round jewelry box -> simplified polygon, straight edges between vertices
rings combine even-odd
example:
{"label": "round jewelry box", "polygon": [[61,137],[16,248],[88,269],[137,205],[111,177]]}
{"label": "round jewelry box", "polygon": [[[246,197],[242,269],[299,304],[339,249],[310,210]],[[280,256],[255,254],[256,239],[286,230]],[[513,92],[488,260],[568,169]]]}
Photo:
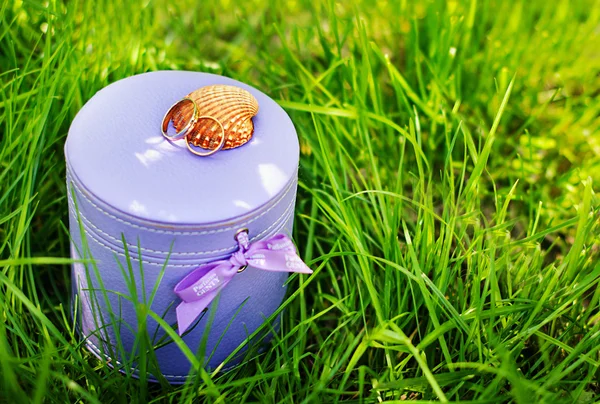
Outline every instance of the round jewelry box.
{"label": "round jewelry box", "polygon": [[[246,231],[250,244],[280,234],[291,236],[297,181],[299,149],[295,128],[284,110],[266,95],[247,85],[225,77],[204,73],[177,71],[162,71],[138,75],[113,83],[100,91],[85,104],[72,123],[65,146],[73,258],[83,261],[73,265],[74,310],[78,326],[87,347],[96,355],[121,370],[139,374],[138,360],[145,354],[143,340],[151,343],[160,374],[147,374],[151,381],[163,376],[169,382],[184,382],[190,370],[189,351],[208,368],[215,369],[272,316],[282,302],[288,273],[262,270],[249,266],[232,278],[206,310],[202,312],[181,337],[188,349],[188,356],[172,338],[178,324],[176,308],[180,301],[174,290],[177,284],[202,264],[227,259],[239,249],[234,235],[240,231]],[[199,157],[189,152],[184,144],[166,141],[160,130],[163,117],[170,105],[197,88],[215,84],[231,85],[247,90],[256,98],[260,109],[253,119],[254,135],[245,145],[206,157]],[[224,364],[224,369],[240,360],[235,358]]]}

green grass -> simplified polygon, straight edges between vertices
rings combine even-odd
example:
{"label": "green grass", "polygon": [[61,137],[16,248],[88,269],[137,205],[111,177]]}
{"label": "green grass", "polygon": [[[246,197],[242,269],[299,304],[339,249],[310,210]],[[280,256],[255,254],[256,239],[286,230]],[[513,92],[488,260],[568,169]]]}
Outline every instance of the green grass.
{"label": "green grass", "polygon": [[[19,0],[0,3],[0,402],[180,402],[199,398],[211,402],[374,402],[388,400],[487,402],[592,402],[600,396],[600,200],[594,192],[600,185],[600,1],[516,1],[342,2],[305,0],[278,2],[138,1],[74,1],[64,5],[54,1]],[[70,318],[69,244],[63,144],[72,117],[95,92],[117,79],[160,68],[216,72],[250,83],[273,97],[289,112],[297,128],[302,149],[295,238],[304,259],[316,270],[313,276],[293,279],[280,330],[266,353],[229,372],[214,374],[200,371],[196,382],[181,386],[149,385],[116,372],[83,349]]]}

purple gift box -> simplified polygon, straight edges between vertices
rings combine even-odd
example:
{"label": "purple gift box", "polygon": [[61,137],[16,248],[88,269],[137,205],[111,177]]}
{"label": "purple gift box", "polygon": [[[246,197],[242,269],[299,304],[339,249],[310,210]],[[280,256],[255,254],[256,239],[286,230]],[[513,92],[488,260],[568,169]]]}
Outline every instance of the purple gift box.
{"label": "purple gift box", "polygon": [[[77,324],[86,345],[95,355],[124,371],[139,375],[138,362],[130,358],[140,354],[140,334],[145,335],[153,346],[160,373],[171,383],[184,382],[190,369],[190,361],[172,337],[178,331],[192,354],[203,350],[206,368],[215,369],[277,310],[284,297],[288,272],[260,267],[260,260],[244,259],[243,252],[276,249],[269,241],[291,235],[296,192],[299,149],[296,131],[286,112],[266,95],[247,85],[225,77],[197,72],[162,71],[143,74],[118,81],[101,90],[85,104],[72,123],[65,147],[73,258],[83,260],[73,265],[73,291]],[[211,84],[235,85],[249,91],[258,100],[259,112],[254,118],[254,136],[247,144],[206,157],[195,156],[186,149],[185,142],[170,143],[163,138],[160,129],[163,116],[171,105],[193,90]],[[184,303],[191,290],[205,292],[212,288],[209,301]],[[200,265],[221,262],[219,275],[203,276],[219,265]],[[235,236],[246,229],[245,245],[239,244]],[[226,368],[241,360],[235,358],[222,366]],[[176,326],[185,314],[188,324]],[[158,375],[148,373],[149,380],[157,380]],[[144,314],[144,306],[154,313]],[[222,274],[229,276],[223,284]]]}

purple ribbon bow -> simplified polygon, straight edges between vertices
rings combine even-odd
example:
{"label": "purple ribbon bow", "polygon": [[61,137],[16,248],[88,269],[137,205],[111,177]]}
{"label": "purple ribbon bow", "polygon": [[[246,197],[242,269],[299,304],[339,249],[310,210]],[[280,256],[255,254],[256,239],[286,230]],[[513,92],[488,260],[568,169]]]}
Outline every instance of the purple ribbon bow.
{"label": "purple ribbon bow", "polygon": [[228,260],[221,260],[202,265],[195,269],[178,283],[173,291],[181,298],[182,302],[177,306],[176,310],[179,335],[182,335],[217,295],[221,289],[227,285],[240,270],[248,266],[268,271],[283,272],[296,272],[308,274],[313,272],[299,257],[291,240],[285,234],[278,234],[268,239],[255,242],[250,245],[247,232],[240,232],[237,237],[239,248]]}

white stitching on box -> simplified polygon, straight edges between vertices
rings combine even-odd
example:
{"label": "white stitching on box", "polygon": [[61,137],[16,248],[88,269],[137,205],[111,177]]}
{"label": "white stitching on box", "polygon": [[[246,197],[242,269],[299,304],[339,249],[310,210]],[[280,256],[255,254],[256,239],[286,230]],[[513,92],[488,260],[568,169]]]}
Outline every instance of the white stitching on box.
{"label": "white stitching on box", "polygon": [[257,216],[243,223],[237,224],[238,225],[213,230],[201,231],[179,231],[164,230],[138,225],[115,216],[107,212],[92,202],[71,178],[70,174],[67,174],[67,178],[72,186],[97,210],[103,214],[119,222],[139,229],[162,234],[181,235],[203,235],[219,233],[240,228],[245,226],[253,222],[275,208],[281,200],[285,198],[290,191],[290,190],[295,188],[294,186],[297,181],[292,181],[292,182],[284,193],[273,205],[263,212],[262,212]]}
{"label": "white stitching on box", "polygon": [[[271,230],[275,225],[280,224],[282,218],[286,217],[286,219],[290,217],[293,210],[289,208],[293,206],[291,204],[282,215],[278,218],[277,218],[273,224],[251,239],[253,241],[259,238],[263,235]],[[106,244],[99,240],[90,232],[84,228],[84,232],[97,243],[103,247],[123,257],[127,257],[125,254],[115,250]],[[193,268],[197,267],[202,264],[169,264],[168,267],[181,268]],[[132,259],[145,264],[157,266],[163,266],[165,263],[159,263],[136,258],[132,256],[129,257]]]}
{"label": "white stitching on box", "polygon": [[[235,246],[225,248],[208,251],[171,253],[170,256],[197,256],[236,250],[236,246]],[[80,210],[78,215],[74,208],[70,207],[69,209],[76,217],[80,217],[90,226],[95,230],[119,244],[123,242],[100,229],[96,226],[88,219],[85,216]],[[252,242],[269,230],[283,218],[295,204],[295,198],[288,205],[281,216],[274,221],[266,230],[251,238]],[[141,247],[139,248],[143,251],[154,253],[168,255],[169,251],[154,250],[152,249]],[[127,243],[127,246],[133,249],[137,249],[139,246]],[[67,196],[72,203],[72,206],[75,206],[70,195]],[[243,225],[239,226],[243,228]]]}

